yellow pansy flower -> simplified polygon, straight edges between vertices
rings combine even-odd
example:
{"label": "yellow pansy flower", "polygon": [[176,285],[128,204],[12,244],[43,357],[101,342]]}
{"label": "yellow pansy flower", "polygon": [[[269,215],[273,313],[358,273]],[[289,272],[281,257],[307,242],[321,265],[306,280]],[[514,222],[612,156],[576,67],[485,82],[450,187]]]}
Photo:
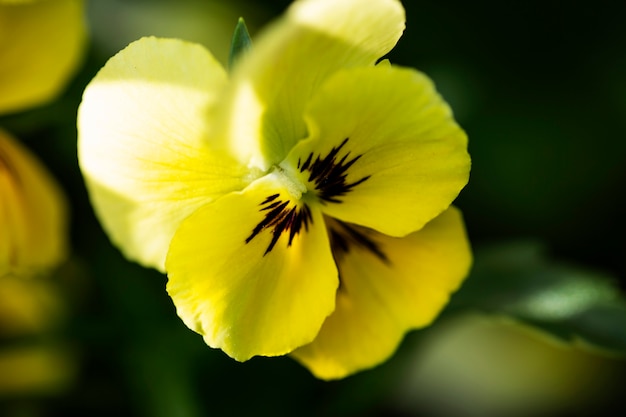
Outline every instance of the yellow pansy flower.
{"label": "yellow pansy flower", "polygon": [[82,0],[0,0],[0,114],[19,111],[45,102],[55,97],[66,84],[82,56],[86,35]]}
{"label": "yellow pansy flower", "polygon": [[79,160],[95,210],[109,236],[128,258],[168,273],[167,289],[185,325],[202,335],[207,344],[242,362],[256,355],[272,356],[290,354],[322,379],[338,378],[378,364],[391,355],[406,331],[430,324],[467,273],[472,258],[459,211],[449,206],[468,180],[470,164],[466,137],[427,77],[415,70],[376,62],[393,48],[404,30],[404,10],[397,0],[300,0],[255,40],[252,50],[243,56],[229,75],[203,46],[172,39],[145,38],[133,43],[110,60],[87,87],[79,112]]}
{"label": "yellow pansy flower", "polygon": [[0,130],[0,231],[0,277],[10,274],[29,276],[58,265],[67,255],[67,208],[63,193],[45,167],[25,148],[4,131]]}

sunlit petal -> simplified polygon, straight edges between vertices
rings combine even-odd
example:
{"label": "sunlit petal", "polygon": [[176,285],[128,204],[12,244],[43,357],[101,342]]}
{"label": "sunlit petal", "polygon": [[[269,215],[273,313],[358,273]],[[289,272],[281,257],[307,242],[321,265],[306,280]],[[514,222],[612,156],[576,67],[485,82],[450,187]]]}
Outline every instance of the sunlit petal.
{"label": "sunlit petal", "polygon": [[129,258],[162,270],[169,243],[180,222],[199,207],[217,197],[233,190],[244,189],[249,172],[234,162],[227,154],[216,149],[212,140],[211,112],[219,94],[226,84],[226,75],[220,64],[202,46],[175,40],[144,38],[132,44],[110,60],[87,87],[79,112],[79,160],[95,210],[112,240]]}

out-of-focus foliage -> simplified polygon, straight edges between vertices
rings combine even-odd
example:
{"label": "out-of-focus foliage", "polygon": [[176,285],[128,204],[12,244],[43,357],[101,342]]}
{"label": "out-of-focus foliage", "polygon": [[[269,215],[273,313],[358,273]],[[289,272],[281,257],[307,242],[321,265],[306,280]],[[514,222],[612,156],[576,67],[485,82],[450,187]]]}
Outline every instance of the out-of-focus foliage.
{"label": "out-of-focus foliage", "polygon": [[418,345],[402,376],[398,378],[398,393],[396,399],[400,409],[435,417],[489,417],[493,416],[524,417],[543,415],[591,415],[595,412],[602,413],[604,401],[620,391],[615,385],[619,380],[614,368],[619,362],[581,350],[568,344],[547,340],[545,336],[502,317],[498,318],[469,314],[442,321],[439,326],[431,329],[429,336]]}
{"label": "out-of-focus foliage", "polygon": [[565,341],[580,342],[617,353],[626,354],[626,303],[615,282],[604,275],[577,267],[550,262],[537,244],[519,242],[514,244],[506,243],[481,250],[477,253],[472,277],[453,298],[453,307],[472,309],[508,316],[537,327]]}

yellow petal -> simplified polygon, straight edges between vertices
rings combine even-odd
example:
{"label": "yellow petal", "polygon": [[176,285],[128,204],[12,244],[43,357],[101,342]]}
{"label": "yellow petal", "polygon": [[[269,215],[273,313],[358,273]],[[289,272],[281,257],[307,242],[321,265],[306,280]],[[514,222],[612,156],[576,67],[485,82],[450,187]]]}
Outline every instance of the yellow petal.
{"label": "yellow petal", "polygon": [[[281,174],[273,173],[256,181],[242,192],[234,192],[200,209],[182,223],[172,242],[166,264],[169,279],[167,289],[177,308],[178,314],[189,328],[203,335],[208,346],[221,349],[240,362],[255,355],[272,356],[285,354],[313,340],[324,320],[333,310],[337,279],[337,271],[332,257],[322,214],[314,207],[307,208],[279,178]],[[295,217],[289,221],[289,213],[293,208]]]}
{"label": "yellow petal", "polygon": [[86,38],[86,31],[83,13],[83,0],[50,0],[30,3],[24,2],[4,3],[0,5],[0,92],[0,113],[17,111],[43,103],[55,97],[65,85],[79,63],[83,52]]}
{"label": "yellow petal", "polygon": [[404,28],[404,10],[397,0],[342,0],[304,0],[293,3],[284,16],[254,40],[252,51],[239,63],[233,76],[236,88],[231,91],[224,106],[224,118],[229,120],[227,136],[233,149],[245,163],[253,163],[263,170],[281,161],[297,141],[305,137],[307,132],[303,117],[303,111],[311,96],[332,73],[341,68],[375,64],[376,60],[390,51],[399,39]]}
{"label": "yellow petal", "polygon": [[180,222],[200,206],[225,193],[245,187],[247,170],[237,164],[226,154],[216,149],[211,136],[211,113],[221,90],[226,85],[226,75],[220,64],[202,46],[176,40],[145,38],[131,44],[111,59],[87,87],[79,111],[79,160],[96,213],[113,242],[120,247],[126,256],[143,264],[162,270],[170,241]]}
{"label": "yellow petal", "polygon": [[[453,119],[450,109],[436,92],[430,80],[416,70],[380,65],[375,67],[352,69],[339,72],[329,80],[311,102],[307,117],[311,138],[298,144],[288,157],[287,166],[298,167],[303,181],[314,180],[310,186],[325,203],[323,213],[339,219],[372,228],[387,235],[402,236],[417,230],[448,207],[468,180],[470,165],[466,136]],[[314,161],[318,157],[335,171],[315,175],[312,162],[302,169],[309,156]]]}
{"label": "yellow petal", "polygon": [[[340,237],[334,239],[334,252],[337,257],[341,282],[337,297],[336,310],[325,322],[318,336],[312,343],[293,352],[293,356],[319,378],[328,379],[340,378],[355,372],[378,365],[392,355],[407,331],[430,324],[447,302],[450,294],[458,288],[468,271],[471,261],[471,255],[460,212],[452,207],[428,224],[420,231],[403,238],[391,238],[364,228],[352,227],[361,237],[357,239],[336,223],[330,224],[331,236],[340,233]],[[347,243],[347,250],[336,243],[342,239]]]}
{"label": "yellow petal", "polygon": [[0,277],[10,272],[29,273],[55,266],[66,256],[67,248],[66,204],[62,191],[42,164],[26,149],[0,129]]}

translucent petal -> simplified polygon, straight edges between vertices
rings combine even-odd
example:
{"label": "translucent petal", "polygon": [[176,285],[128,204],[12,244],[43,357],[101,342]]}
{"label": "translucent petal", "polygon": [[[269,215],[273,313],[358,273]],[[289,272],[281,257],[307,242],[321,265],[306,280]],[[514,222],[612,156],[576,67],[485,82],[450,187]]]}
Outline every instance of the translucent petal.
{"label": "translucent petal", "polygon": [[[348,251],[334,250],[338,260],[341,285],[337,295],[336,310],[326,321],[316,339],[312,343],[293,352],[293,356],[320,378],[327,379],[340,378],[360,370],[378,365],[392,355],[407,331],[430,324],[446,304],[451,293],[457,289],[468,272],[471,262],[471,255],[460,212],[452,207],[418,231],[403,238],[392,238],[367,229],[354,226],[356,231],[362,234],[364,239],[348,241]],[[367,240],[377,246],[379,253],[362,243]],[[338,225],[330,223],[331,230],[343,230]]]}
{"label": "translucent petal", "polygon": [[53,1],[2,3],[0,7],[0,92],[0,113],[5,113],[22,110],[49,100],[56,96],[65,85],[79,63],[83,52],[86,38],[86,32],[83,9],[83,0],[55,0]]}
{"label": "translucent petal", "polygon": [[[468,180],[470,166],[466,135],[453,119],[450,109],[436,92],[429,78],[414,70],[381,65],[375,67],[352,69],[339,72],[329,80],[313,99],[307,113],[310,138],[299,143],[291,152],[284,166],[296,167],[302,181],[315,180],[308,186],[325,202],[323,213],[339,219],[372,228],[387,235],[402,236],[417,230],[448,207]],[[314,161],[319,157],[330,169],[316,175],[311,164],[302,169],[309,156]]]}
{"label": "translucent petal", "polygon": [[248,170],[234,162],[228,154],[217,149],[212,136],[211,113],[227,80],[223,68],[202,46],[177,40],[144,38],[132,44],[112,58],[86,88],[78,117],[79,141],[79,160],[96,213],[113,242],[131,259],[162,270],[169,243],[180,222],[199,207],[228,192],[243,189],[249,181],[246,177]]}
{"label": "translucent petal", "polygon": [[[222,349],[230,356],[242,362],[255,355],[272,356],[285,354],[313,340],[324,320],[333,311],[337,280],[337,271],[332,257],[322,214],[314,207],[307,208],[281,179],[279,174],[270,174],[254,183],[242,192],[234,192],[200,209],[181,224],[172,242],[166,265],[169,279],[167,289],[176,306],[178,314],[189,328],[203,335],[208,346]],[[295,217],[288,221],[291,212]]]}
{"label": "translucent petal", "polygon": [[60,188],[45,167],[29,151],[0,129],[0,231],[0,277],[10,272],[21,274],[29,274],[44,269],[53,267],[63,260],[67,252],[67,210],[65,198]]}
{"label": "translucent petal", "polygon": [[223,118],[230,121],[225,136],[233,149],[246,164],[251,163],[263,169],[280,162],[296,142],[306,136],[307,129],[303,119],[304,108],[314,93],[330,75],[340,68],[375,64],[376,60],[390,51],[399,39],[404,28],[404,10],[397,0],[368,0],[366,5],[360,0],[305,0],[294,2],[284,16],[254,40],[252,52],[239,63],[233,75],[235,87],[225,101]]}

